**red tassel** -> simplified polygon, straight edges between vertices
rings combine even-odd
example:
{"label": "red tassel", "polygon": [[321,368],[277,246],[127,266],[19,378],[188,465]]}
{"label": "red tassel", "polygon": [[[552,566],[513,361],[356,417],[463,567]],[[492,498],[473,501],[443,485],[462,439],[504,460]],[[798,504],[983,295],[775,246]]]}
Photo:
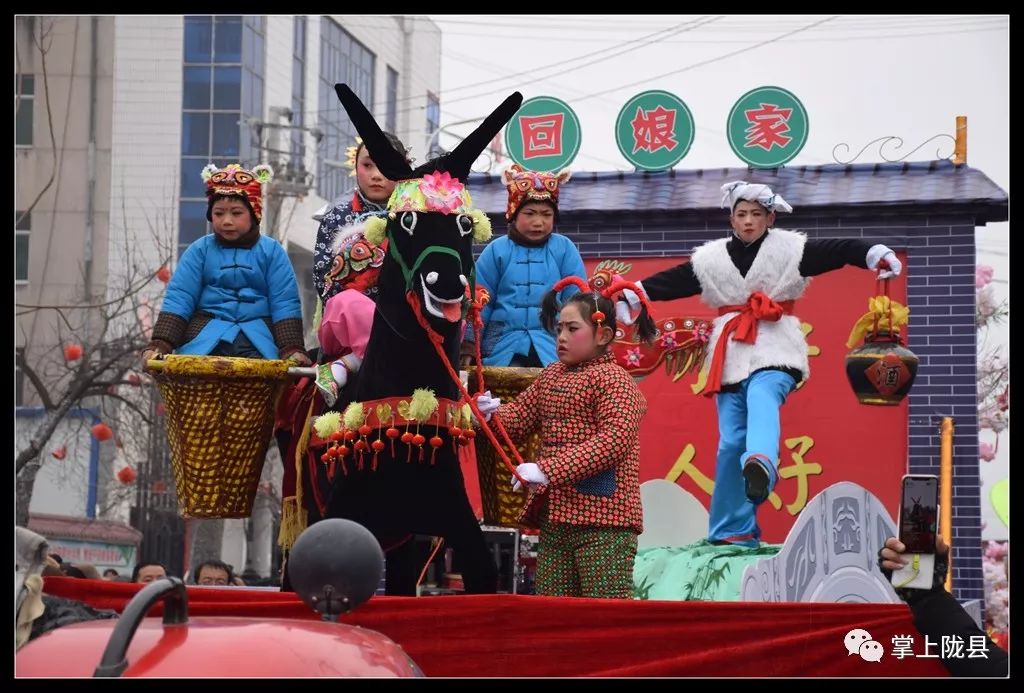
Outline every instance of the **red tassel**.
{"label": "red tassel", "polygon": [[332,457],[327,465],[327,477],[329,481],[333,481],[335,475],[336,467],[335,461]]}
{"label": "red tassel", "polygon": [[443,444],[443,439],[439,436],[435,434],[429,441],[432,448],[432,453],[430,463],[434,466],[437,451]]}
{"label": "red tassel", "polygon": [[372,471],[376,471],[377,469],[379,454],[385,447],[385,443],[379,439],[372,442],[372,446],[374,453],[371,467]]}
{"label": "red tassel", "polygon": [[406,431],[402,434],[400,440],[405,444],[409,445],[407,457],[407,463],[411,462],[412,447],[411,444],[413,438],[413,434],[408,431],[408,422],[406,426]]}
{"label": "red tassel", "polygon": [[395,446],[395,440],[400,434],[399,430],[392,425],[386,431],[386,436],[390,439],[391,447],[391,453],[392,457],[396,457]]}

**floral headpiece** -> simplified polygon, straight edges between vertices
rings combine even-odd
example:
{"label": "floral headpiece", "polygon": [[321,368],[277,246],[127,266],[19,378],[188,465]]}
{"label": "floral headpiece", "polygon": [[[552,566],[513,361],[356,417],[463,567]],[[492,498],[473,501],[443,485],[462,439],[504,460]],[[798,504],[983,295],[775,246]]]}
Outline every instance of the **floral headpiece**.
{"label": "floral headpiece", "polygon": [[356,176],[356,169],[357,163],[356,159],[358,151],[363,142],[362,138],[357,136],[353,145],[349,146],[346,150],[346,159],[345,164],[351,171],[349,175],[351,177]]}
{"label": "floral headpiece", "polygon": [[[470,194],[461,181],[446,172],[435,172],[416,178],[399,181],[387,204],[388,218],[393,219],[403,212],[432,213],[440,213],[446,215],[465,215],[472,219],[473,237],[476,242],[485,242],[491,238],[491,224],[485,213],[481,210],[474,208]],[[379,245],[385,237],[385,219],[379,218],[367,221],[366,238],[371,242]]]}
{"label": "floral headpiece", "polygon": [[262,186],[270,182],[273,176],[273,170],[269,165],[263,164],[256,166],[250,171],[245,169],[239,164],[231,164],[221,169],[212,163],[202,169],[201,174],[202,179],[206,184],[208,197],[215,195],[236,196],[246,198],[257,221],[262,220],[263,195]]}
{"label": "floral headpiece", "polygon": [[612,282],[603,288],[594,287],[587,281],[577,276],[569,276],[560,280],[553,286],[552,291],[557,293],[571,284],[578,287],[581,293],[592,295],[595,300],[595,309],[590,319],[600,328],[608,317],[597,308],[596,297],[601,296],[615,302],[617,295],[625,289],[630,289],[637,294],[643,306],[647,308],[648,314],[653,314],[645,293],[635,284],[620,277],[616,277]]}
{"label": "floral headpiece", "polygon": [[518,164],[514,164],[502,173],[502,181],[508,189],[508,200],[505,217],[510,222],[522,206],[529,202],[550,202],[557,208],[560,189],[560,184],[567,182],[572,175],[566,168],[556,174],[532,171],[526,171]]}

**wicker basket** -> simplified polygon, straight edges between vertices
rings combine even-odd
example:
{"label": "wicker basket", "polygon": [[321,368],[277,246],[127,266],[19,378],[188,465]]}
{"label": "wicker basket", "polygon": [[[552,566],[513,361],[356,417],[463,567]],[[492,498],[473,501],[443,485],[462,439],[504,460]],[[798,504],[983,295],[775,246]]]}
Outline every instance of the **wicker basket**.
{"label": "wicker basket", "polygon": [[[524,505],[527,495],[525,491],[513,492],[510,483],[511,474],[485,435],[478,435],[476,439],[477,462],[484,518],[486,525],[516,527],[518,517]],[[486,389],[504,402],[511,401],[530,385],[541,372],[541,368],[484,367],[483,371]],[[540,446],[539,434],[534,433],[519,449],[522,458],[527,461],[535,459]],[[510,459],[515,459],[508,447],[503,446]]]}
{"label": "wicker basket", "polygon": [[180,514],[185,518],[241,518],[250,516],[273,428],[276,404],[288,376],[289,365],[286,361],[220,357],[171,355],[162,361],[150,361],[167,409],[167,437],[170,445]]}

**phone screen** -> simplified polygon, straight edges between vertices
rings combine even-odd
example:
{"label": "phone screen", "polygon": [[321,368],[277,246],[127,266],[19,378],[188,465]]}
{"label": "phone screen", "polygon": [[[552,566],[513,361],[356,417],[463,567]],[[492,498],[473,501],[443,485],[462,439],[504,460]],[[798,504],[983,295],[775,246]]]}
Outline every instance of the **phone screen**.
{"label": "phone screen", "polygon": [[902,503],[900,513],[901,523],[899,540],[906,546],[906,552],[934,553],[935,549],[937,525],[938,487],[937,479],[933,477],[905,477],[903,481]]}

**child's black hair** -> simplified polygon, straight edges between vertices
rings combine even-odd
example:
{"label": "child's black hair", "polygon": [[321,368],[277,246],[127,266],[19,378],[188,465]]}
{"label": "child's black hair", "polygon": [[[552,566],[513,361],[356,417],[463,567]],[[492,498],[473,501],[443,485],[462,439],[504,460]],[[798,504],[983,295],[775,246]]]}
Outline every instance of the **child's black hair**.
{"label": "child's black hair", "polygon": [[[595,292],[579,292],[573,295],[560,307],[557,302],[557,291],[551,290],[545,296],[541,305],[541,321],[544,328],[553,334],[556,330],[558,313],[565,305],[576,304],[581,315],[585,320],[593,324],[593,314],[599,310],[605,315],[603,323],[612,330],[613,336],[617,329],[617,323],[614,302],[600,294]],[[646,306],[642,306],[640,315],[637,321],[637,333],[641,340],[648,343],[652,341],[656,333],[656,325],[647,310]]]}

